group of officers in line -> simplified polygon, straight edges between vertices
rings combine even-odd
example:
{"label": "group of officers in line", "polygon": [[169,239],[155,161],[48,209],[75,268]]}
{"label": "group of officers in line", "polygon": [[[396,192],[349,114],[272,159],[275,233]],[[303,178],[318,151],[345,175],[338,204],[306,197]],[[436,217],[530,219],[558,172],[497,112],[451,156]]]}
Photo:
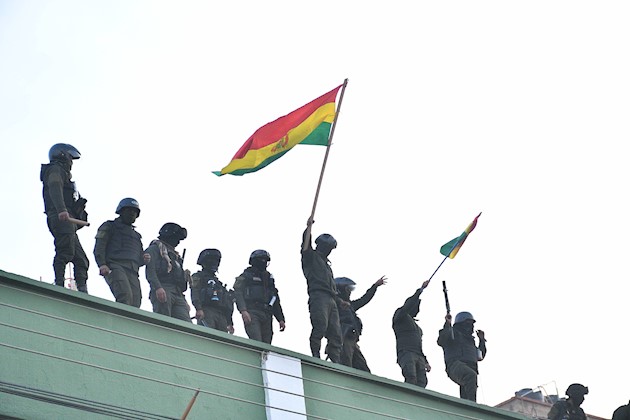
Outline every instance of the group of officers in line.
{"label": "group of officers in line", "polygon": [[[242,317],[248,338],[271,344],[273,334],[273,318],[277,319],[281,331],[285,331],[285,319],[273,275],[267,270],[270,260],[269,252],[259,249],[251,253],[248,266],[236,280],[231,291],[218,279],[217,274],[221,260],[221,252],[217,249],[204,249],[196,262],[202,269],[193,274],[183,268],[183,258],[175,249],[187,236],[186,229],[171,221],[162,226],[156,239],[144,251],[141,238],[133,224],[141,213],[139,203],[134,198],[123,198],[116,209],[117,218],[105,222],[98,228],[94,251],[95,260],[117,302],[140,308],[142,298],[138,269],[145,265],[145,273],[150,286],[150,299],[154,312],[190,322],[190,308],[184,296],[189,284],[197,324],[234,334],[232,317],[235,304]],[[363,325],[356,312],[371,301],[379,287],[387,282],[383,275],[358,299],[350,299],[356,283],[347,277],[334,277],[328,257],[338,244],[333,236],[326,233],[317,236],[313,249],[311,235],[313,220],[309,219],[302,237],[301,260],[309,296],[308,305],[312,329],[309,339],[312,356],[320,358],[322,338],[328,339],[325,351],[330,361],[371,372],[358,344]],[[71,170],[73,161],[80,158],[80,152],[72,145],[58,142],[49,149],[49,164],[42,164],[40,178],[43,183],[43,198],[48,227],[54,239],[55,253],[53,264],[56,285],[64,286],[66,265],[72,262],[78,291],[87,293],[87,283],[89,262],[76,231],[87,224],[86,199],[80,196],[72,179]],[[474,334],[475,319],[470,312],[459,312],[454,319],[447,312],[443,328],[439,331],[437,344],[442,347],[448,377],[459,385],[461,398],[476,401],[478,364],[486,356],[486,340],[483,330],[477,330],[478,346]],[[416,322],[421,300],[420,295],[429,284],[428,279],[393,314],[392,325],[396,338],[397,359],[406,383],[427,387],[427,373],[432,369],[422,349],[422,330]],[[587,419],[580,406],[589,388],[577,383],[568,386],[567,398],[554,403],[548,415],[548,419]],[[629,419],[630,404],[616,409],[613,419]]]}
{"label": "group of officers in line", "polygon": [[[133,224],[141,213],[139,203],[133,198],[123,198],[116,209],[117,218],[104,222],[97,230],[94,255],[100,273],[105,279],[117,302],[140,308],[142,298],[138,269],[145,265],[145,273],[150,286],[149,298],[154,312],[190,322],[190,308],[183,294],[191,286],[191,298],[198,324],[230,333],[235,332],[232,318],[234,303],[241,314],[248,338],[268,343],[272,341],[274,316],[284,332],[285,319],[273,275],[267,269],[271,255],[265,250],[256,250],[251,253],[248,267],[237,277],[231,291],[218,279],[217,273],[221,260],[221,252],[217,249],[204,249],[196,260],[202,269],[193,274],[183,268],[183,258],[175,249],[187,236],[186,228],[171,222],[162,225],[156,238],[144,251],[141,238]],[[312,327],[309,339],[312,356],[320,358],[322,338],[327,338],[325,353],[331,361],[369,372],[369,367],[358,345],[363,326],[356,312],[371,301],[379,287],[387,282],[384,276],[375,282],[360,299],[351,300],[351,295],[356,283],[347,277],[334,277],[328,257],[338,244],[333,236],[325,233],[318,236],[313,247],[311,236],[313,220],[309,219],[302,237],[301,250],[302,270],[307,281],[308,305]],[[43,196],[48,227],[54,238],[55,250],[53,265],[56,285],[64,286],[66,265],[72,261],[78,291],[87,293],[88,260],[77,235],[77,230],[87,224],[86,201],[77,191],[71,175],[72,162],[82,156],[71,144],[59,143],[52,146],[49,152],[49,163],[42,165],[40,176],[43,186]],[[443,349],[447,375],[460,386],[460,397],[476,402],[478,364],[486,355],[484,331],[477,330],[478,346],[473,334],[475,319],[469,312],[461,312],[453,319],[448,312],[437,342]],[[430,282],[426,281],[394,313],[392,323],[396,338],[397,359],[406,383],[427,387],[427,374],[431,367],[422,349],[422,331],[415,319],[419,312],[421,294]]]}

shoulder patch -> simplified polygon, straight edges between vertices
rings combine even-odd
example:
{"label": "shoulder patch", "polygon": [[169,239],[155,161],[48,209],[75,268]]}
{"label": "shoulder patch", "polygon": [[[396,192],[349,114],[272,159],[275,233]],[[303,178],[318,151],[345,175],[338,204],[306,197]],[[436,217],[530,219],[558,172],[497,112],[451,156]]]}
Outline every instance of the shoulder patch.
{"label": "shoulder patch", "polygon": [[111,221],[105,221],[98,229],[95,238],[98,239],[104,238],[108,233],[108,232],[111,228]]}

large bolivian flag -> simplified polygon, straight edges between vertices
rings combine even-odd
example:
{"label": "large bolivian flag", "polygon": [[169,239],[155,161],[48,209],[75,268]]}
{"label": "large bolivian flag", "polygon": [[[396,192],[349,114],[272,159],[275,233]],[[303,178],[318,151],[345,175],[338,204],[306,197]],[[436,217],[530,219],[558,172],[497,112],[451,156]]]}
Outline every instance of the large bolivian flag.
{"label": "large bolivian flag", "polygon": [[441,247],[440,252],[443,255],[452,259],[455,257],[463,245],[468,236],[476,227],[478,218],[480,217],[481,213],[468,225],[468,226],[462,234],[458,237],[448,242]]}
{"label": "large bolivian flag", "polygon": [[335,104],[338,91],[344,85],[341,85],[298,109],[259,128],[243,145],[234,156],[231,162],[220,171],[212,172],[219,176],[227,174],[240,175],[257,171],[265,167],[282,156],[298,144],[328,145],[330,131],[335,115]]}

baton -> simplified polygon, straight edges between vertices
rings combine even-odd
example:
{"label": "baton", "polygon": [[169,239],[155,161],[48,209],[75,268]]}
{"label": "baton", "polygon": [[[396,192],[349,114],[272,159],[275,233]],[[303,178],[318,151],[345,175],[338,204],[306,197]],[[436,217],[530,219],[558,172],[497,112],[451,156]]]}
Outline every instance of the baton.
{"label": "baton", "polygon": [[[450,309],[450,305],[447,292],[446,283],[445,281],[442,281],[443,285],[443,289],[445,300],[447,315],[450,315],[451,310]],[[454,339],[454,333],[451,325],[451,339]]]}
{"label": "baton", "polygon": [[442,281],[443,285],[443,289],[445,300],[446,307],[447,313],[448,315],[451,312],[450,307],[447,291],[446,282],[444,281]]}
{"label": "baton", "polygon": [[90,224],[89,222],[74,218],[70,217],[67,220],[67,221],[75,224],[81,226],[90,226]]}

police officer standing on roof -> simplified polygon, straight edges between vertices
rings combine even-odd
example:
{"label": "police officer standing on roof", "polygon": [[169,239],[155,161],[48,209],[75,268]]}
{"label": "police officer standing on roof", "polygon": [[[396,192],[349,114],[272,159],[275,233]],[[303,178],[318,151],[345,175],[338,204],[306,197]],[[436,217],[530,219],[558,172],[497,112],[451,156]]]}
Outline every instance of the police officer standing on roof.
{"label": "police officer standing on roof", "polygon": [[586,420],[587,418],[584,411],[580,406],[584,401],[584,397],[589,392],[588,387],[578,383],[570,384],[566,391],[567,399],[561,399],[554,403],[549,412],[547,418],[551,420]]}
{"label": "police officer standing on roof", "polygon": [[447,375],[450,379],[459,385],[461,398],[476,402],[478,369],[478,362],[484,359],[486,354],[486,344],[485,335],[482,330],[478,330],[479,347],[476,346],[473,334],[475,320],[470,312],[459,312],[455,318],[454,325],[451,326],[451,313],[446,314],[444,327],[440,330],[437,342],[443,349]]}
{"label": "police officer standing on roof", "polygon": [[76,224],[75,218],[87,222],[87,215],[85,208],[86,200],[80,196],[72,179],[71,171],[73,160],[78,159],[82,156],[75,147],[69,144],[58,143],[52,146],[49,151],[49,164],[42,164],[40,178],[43,183],[43,197],[48,227],[54,238],[55,252],[53,264],[56,285],[64,287],[66,265],[72,261],[74,268],[74,277],[79,291],[87,293],[87,284],[89,261],[82,247],[76,232],[82,225]]}
{"label": "police officer standing on roof", "polygon": [[359,347],[358,343],[362,330],[363,325],[361,320],[355,312],[371,301],[375,294],[378,287],[386,283],[385,275],[378,280],[367,290],[363,296],[355,300],[350,301],[350,296],[355,287],[356,283],[352,280],[346,277],[341,277],[335,278],[335,281],[338,293],[338,297],[349,304],[338,308],[342,335],[342,340],[341,363],[354,368],[368,372],[370,371],[364,356]]}
{"label": "police officer standing on roof", "polygon": [[630,401],[628,404],[619,407],[613,412],[612,419],[610,420],[630,420]]}
{"label": "police officer standing on roof", "polygon": [[133,224],[140,215],[140,208],[138,202],[132,198],[123,198],[117,206],[115,213],[119,215],[116,219],[104,222],[97,230],[94,254],[100,273],[105,279],[117,302],[140,308],[142,296],[138,272],[140,266],[145,265],[145,257],[148,261],[149,254],[144,254],[140,235],[135,229]]}
{"label": "police officer standing on roof", "polygon": [[183,269],[183,259],[175,249],[181,240],[187,238],[187,230],[176,223],[169,222],[163,225],[159,232],[158,239],[153,240],[145,252],[150,255],[150,260],[147,264],[145,270],[146,276],[151,288],[149,297],[153,306],[153,312],[190,322],[189,307],[183,293],[187,290],[189,273]]}
{"label": "police officer standing on roof", "polygon": [[313,357],[320,358],[321,341],[324,336],[328,339],[326,350],[331,361],[339,364],[342,344],[341,331],[337,304],[349,307],[349,302],[343,302],[337,296],[337,291],[332,270],[328,258],[332,250],[336,248],[337,242],[331,234],[323,233],[315,239],[316,248],[312,249],[311,236],[311,227],[314,221],[309,218],[303,237],[301,252],[302,269],[307,282],[307,289],[309,297],[308,304],[312,329],[310,337],[310,346]]}
{"label": "police officer standing on roof", "polygon": [[196,309],[196,315],[197,323],[204,326],[233,334],[234,330],[232,316],[233,312],[234,302],[232,295],[218,278],[217,273],[222,257],[221,252],[217,249],[205,249],[200,254],[196,263],[201,266],[202,270],[192,274],[191,298],[193,305]]}
{"label": "police officer standing on roof", "polygon": [[242,316],[246,332],[249,338],[271,344],[273,333],[272,317],[276,318],[280,326],[280,332],[285,331],[285,317],[280,303],[280,299],[273,275],[266,270],[270,261],[270,254],[265,250],[259,249],[252,252],[249,259],[250,266],[237,278],[234,284],[234,293],[237,307]]}
{"label": "police officer standing on roof", "polygon": [[427,377],[427,373],[432,369],[423,351],[422,344],[422,330],[417,324],[415,318],[419,312],[421,299],[420,295],[424,289],[428,286],[430,280],[426,280],[422,285],[413,295],[406,299],[403,305],[396,310],[393,316],[392,325],[396,338],[397,362],[401,368],[406,383],[417,385],[421,387],[426,388],[428,382]]}

